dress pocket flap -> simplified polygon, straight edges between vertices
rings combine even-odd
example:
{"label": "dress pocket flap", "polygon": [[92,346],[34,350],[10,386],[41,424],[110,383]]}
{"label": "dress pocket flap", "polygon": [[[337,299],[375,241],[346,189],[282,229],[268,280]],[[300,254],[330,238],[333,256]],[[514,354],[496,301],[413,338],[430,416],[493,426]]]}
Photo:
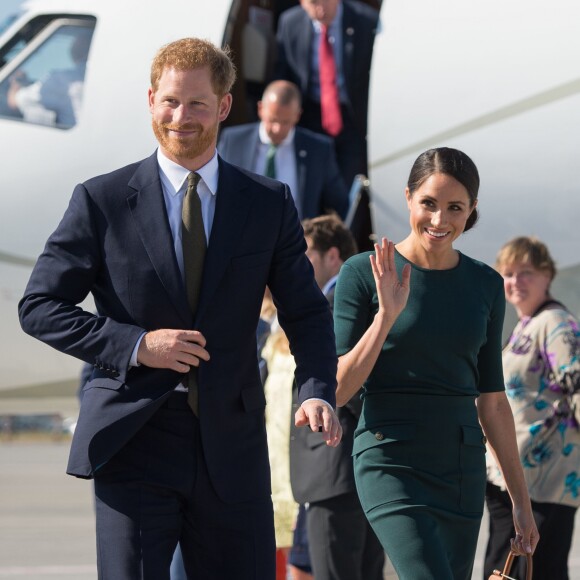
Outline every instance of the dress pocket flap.
{"label": "dress pocket flap", "polygon": [[399,441],[413,440],[415,436],[415,424],[410,423],[404,424],[388,424],[375,427],[361,433],[355,437],[353,447],[352,456],[371,448],[388,443]]}
{"label": "dress pocket flap", "polygon": [[466,426],[461,426],[462,432],[462,443],[466,445],[475,446],[485,448],[486,439],[481,428],[473,426]]}

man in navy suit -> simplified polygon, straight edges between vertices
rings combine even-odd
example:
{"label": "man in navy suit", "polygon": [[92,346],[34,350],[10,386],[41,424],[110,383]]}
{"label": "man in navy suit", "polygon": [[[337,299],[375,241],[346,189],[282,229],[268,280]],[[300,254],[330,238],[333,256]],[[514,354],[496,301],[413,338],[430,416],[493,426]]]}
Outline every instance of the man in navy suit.
{"label": "man in navy suit", "polygon": [[[301,95],[296,85],[287,81],[275,81],[267,86],[258,105],[259,123],[251,123],[222,129],[218,143],[218,151],[225,161],[266,176],[270,168],[271,176],[289,185],[301,219],[314,217],[334,211],[343,219],[348,211],[348,191],[339,171],[335,155],[333,142],[330,138],[296,126],[301,116]],[[269,158],[270,153],[274,155],[272,162]]]}
{"label": "man in navy suit", "polygon": [[[151,157],[77,186],[65,215],[38,260],[18,309],[23,330],[57,349],[91,363],[95,369],[86,385],[66,471],[78,477],[95,479],[99,578],[110,580],[168,580],[171,557],[179,541],[188,578],[269,580],[275,577],[275,546],[264,416],[265,400],[259,372],[255,336],[262,298],[267,284],[276,300],[280,322],[290,341],[296,361],[301,404],[295,422],[318,432],[330,447],[338,444],[342,430],[334,412],[336,357],[329,306],[317,287],[305,251],[303,234],[288,186],[236,168],[220,159],[215,150],[219,123],[228,116],[235,73],[229,55],[207,41],[189,38],[161,47],[152,64],[149,104],[159,148]],[[184,195],[195,195],[203,222],[194,227],[181,214]],[[192,259],[205,253],[200,291],[188,296]],[[96,315],[78,306],[90,292],[95,299]],[[182,242],[192,231],[202,235],[194,247]],[[195,384],[188,379],[194,371]]]}
{"label": "man in navy suit", "polygon": [[367,150],[367,125],[369,82],[374,39],[378,23],[378,12],[361,2],[346,0],[301,0],[300,5],[283,12],[279,19],[277,36],[278,52],[275,76],[295,83],[301,90],[303,97],[303,114],[299,124],[316,132],[326,132],[322,125],[320,101],[321,96],[320,69],[320,40],[323,27],[327,29],[335,63],[337,88],[343,128],[334,137],[338,162],[346,185],[350,188],[357,173],[368,175]]}

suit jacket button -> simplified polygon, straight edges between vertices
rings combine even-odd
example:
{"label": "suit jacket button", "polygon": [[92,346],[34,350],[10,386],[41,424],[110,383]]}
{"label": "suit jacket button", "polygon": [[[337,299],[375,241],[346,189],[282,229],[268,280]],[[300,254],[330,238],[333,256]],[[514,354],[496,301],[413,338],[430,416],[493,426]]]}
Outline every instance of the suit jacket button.
{"label": "suit jacket button", "polygon": [[487,442],[487,440],[486,436],[483,436],[482,438],[482,442],[485,446]]}
{"label": "suit jacket button", "polygon": [[382,432],[379,431],[375,433],[375,437],[378,441],[382,441],[384,438],[384,436]]}

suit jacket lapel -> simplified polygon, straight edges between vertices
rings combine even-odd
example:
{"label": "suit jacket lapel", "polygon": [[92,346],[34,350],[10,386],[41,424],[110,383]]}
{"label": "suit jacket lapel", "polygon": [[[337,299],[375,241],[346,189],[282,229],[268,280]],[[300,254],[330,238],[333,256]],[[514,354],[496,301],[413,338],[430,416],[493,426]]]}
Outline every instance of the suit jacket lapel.
{"label": "suit jacket lapel", "polygon": [[240,155],[241,162],[238,164],[242,167],[247,168],[251,171],[254,171],[255,162],[259,144],[259,123],[256,123],[254,127],[252,127],[245,140]]}
{"label": "suit jacket lapel", "polygon": [[302,215],[308,215],[306,204],[307,202],[306,189],[310,159],[309,158],[309,152],[304,141],[303,136],[299,128],[297,126],[294,137],[294,145],[296,165],[298,191],[296,192],[299,202],[299,206],[302,210]]}
{"label": "suit jacket lapel", "polygon": [[343,3],[342,30],[342,47],[343,71],[346,90],[350,102],[351,99],[350,91],[353,89],[353,77],[355,64],[354,59],[354,55],[356,32],[354,14],[347,3]]}
{"label": "suit jacket lapel", "polygon": [[307,13],[303,10],[302,18],[303,24],[297,37],[298,41],[295,46],[296,54],[296,60],[299,65],[302,86],[300,87],[304,96],[308,95],[311,64],[311,57],[313,49],[314,35],[313,25],[311,20]]}
{"label": "suit jacket lapel", "polygon": [[127,198],[128,205],[136,224],[139,235],[154,268],[168,294],[171,301],[184,322],[184,328],[189,328],[192,322],[184,285],[175,254],[173,238],[170,229],[160,181],[156,153],[141,164],[129,182],[129,186],[132,190]]}
{"label": "suit jacket lapel", "polygon": [[246,223],[251,201],[246,188],[248,184],[239,171],[226,162],[219,158],[219,173],[215,214],[205,260],[201,292],[195,322],[196,327],[219,284],[226,270],[242,236]]}

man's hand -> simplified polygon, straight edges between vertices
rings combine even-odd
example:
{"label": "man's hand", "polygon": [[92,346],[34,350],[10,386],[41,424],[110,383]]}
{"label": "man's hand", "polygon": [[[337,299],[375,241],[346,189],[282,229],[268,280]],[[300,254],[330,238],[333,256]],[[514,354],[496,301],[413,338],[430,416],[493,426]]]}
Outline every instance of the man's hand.
{"label": "man's hand", "polygon": [[206,341],[203,335],[199,331],[164,329],[146,333],[140,343],[137,354],[137,361],[141,364],[154,368],[167,368],[182,373],[187,373],[191,367],[198,367],[201,360],[207,361],[211,358],[205,349]]}
{"label": "man's hand", "polygon": [[329,404],[317,399],[307,399],[296,412],[295,417],[295,425],[298,427],[308,425],[314,431],[321,431],[323,438],[329,446],[336,447],[340,442],[342,435],[342,428],[338,419],[335,413]]}

